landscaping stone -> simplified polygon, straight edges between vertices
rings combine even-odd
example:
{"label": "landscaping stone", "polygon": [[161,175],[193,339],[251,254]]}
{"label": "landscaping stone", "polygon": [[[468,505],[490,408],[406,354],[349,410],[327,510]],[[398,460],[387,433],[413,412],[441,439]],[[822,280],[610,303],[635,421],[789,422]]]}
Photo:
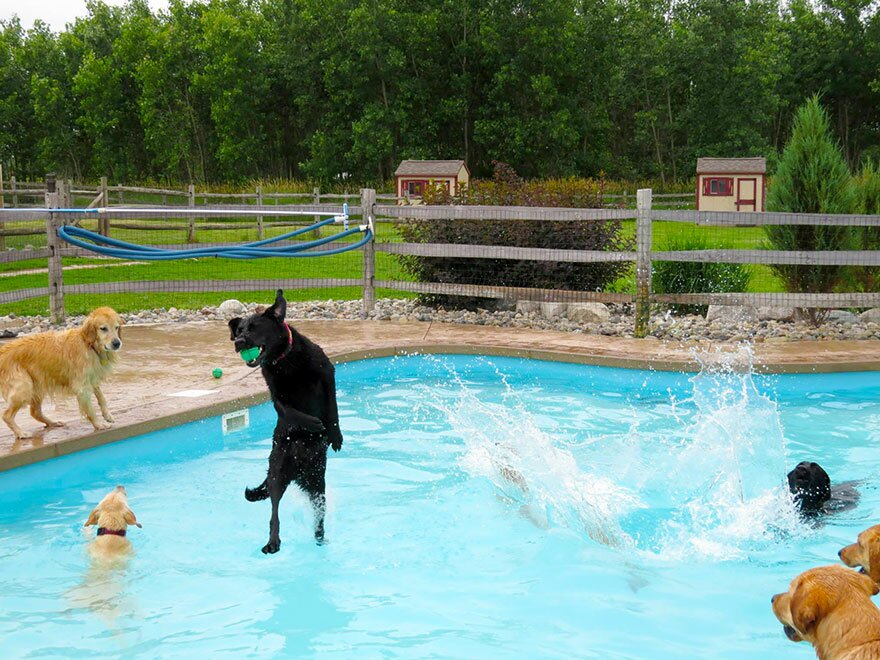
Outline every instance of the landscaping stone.
{"label": "landscaping stone", "polygon": [[601,303],[570,303],[567,312],[567,317],[572,321],[580,323],[604,323],[610,320],[611,314],[607,306]]}
{"label": "landscaping stone", "polygon": [[758,316],[756,308],[752,306],[709,305],[705,319],[710,322],[715,320],[719,320],[725,322],[734,322],[753,321],[757,320]]}
{"label": "landscaping stone", "polygon": [[222,315],[232,317],[242,315],[247,313],[247,309],[243,303],[235,299],[229,299],[220,304],[217,311]]}

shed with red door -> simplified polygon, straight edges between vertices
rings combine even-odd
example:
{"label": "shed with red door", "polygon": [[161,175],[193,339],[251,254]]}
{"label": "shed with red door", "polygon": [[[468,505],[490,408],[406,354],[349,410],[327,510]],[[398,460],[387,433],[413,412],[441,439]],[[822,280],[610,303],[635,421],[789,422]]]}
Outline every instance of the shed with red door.
{"label": "shed with red door", "polygon": [[740,158],[708,158],[698,158],[696,171],[697,177],[696,193],[697,211],[764,211],[766,184],[766,159],[762,157]]}
{"label": "shed with red door", "polygon": [[429,186],[444,186],[451,195],[455,195],[469,183],[469,172],[463,160],[403,160],[395,172],[397,198],[420,198]]}

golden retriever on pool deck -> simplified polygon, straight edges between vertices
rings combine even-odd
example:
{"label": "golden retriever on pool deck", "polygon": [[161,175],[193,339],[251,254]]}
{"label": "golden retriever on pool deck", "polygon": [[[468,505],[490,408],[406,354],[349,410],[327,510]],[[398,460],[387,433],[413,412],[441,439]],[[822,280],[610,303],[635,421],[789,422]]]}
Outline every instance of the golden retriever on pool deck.
{"label": "golden retriever on pool deck", "polygon": [[81,412],[92,424],[97,431],[109,425],[99,421],[90,400],[94,393],[104,419],[107,423],[113,420],[100,387],[102,381],[109,373],[117,360],[117,351],[122,347],[121,334],[122,318],[110,307],[101,307],[91,312],[81,327],[60,331],[52,331],[27,335],[0,346],[0,393],[8,405],[2,417],[18,439],[28,437],[13,419],[20,409],[28,404],[33,418],[48,427],[57,427],[63,424],[47,419],[40,408],[45,397],[61,393],[75,395]]}
{"label": "golden retriever on pool deck", "polygon": [[84,526],[98,525],[96,538],[89,547],[90,554],[96,559],[109,559],[124,558],[131,550],[131,545],[126,536],[128,525],[134,525],[142,527],[128,503],[126,490],[123,486],[119,485],[102,499],[91,513]]}
{"label": "golden retriever on pool deck", "polygon": [[843,563],[852,568],[860,568],[862,572],[866,574],[876,583],[880,584],[880,525],[875,525],[866,529],[859,534],[856,542],[841,549],[838,554]]}
{"label": "golden retriever on pool deck", "polygon": [[784,631],[790,640],[811,642],[819,660],[875,660],[880,658],[880,611],[870,599],[878,592],[878,586],[868,577],[839,565],[811,568],[793,579],[787,592],[774,595],[771,599],[773,613],[783,626]]}

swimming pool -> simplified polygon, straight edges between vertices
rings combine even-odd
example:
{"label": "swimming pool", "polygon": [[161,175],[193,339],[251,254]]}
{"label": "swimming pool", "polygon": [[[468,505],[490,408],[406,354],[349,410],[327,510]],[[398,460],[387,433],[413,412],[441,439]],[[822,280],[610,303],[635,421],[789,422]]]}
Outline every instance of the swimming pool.
{"label": "swimming pool", "polygon": [[[267,533],[269,503],[246,503],[242,490],[263,480],[275,416],[269,404],[252,409],[249,429],[223,435],[216,417],[0,474],[0,634],[4,657],[311,657],[381,657],[810,658],[810,646],[788,642],[770,611],[769,598],[807,567],[835,562],[837,551],[875,521],[880,500],[873,477],[880,469],[880,385],[874,373],[762,377],[727,373],[673,374],[479,356],[414,356],[340,364],[337,373],[344,450],[328,459],[327,545],[315,546],[306,498],[290,490],[282,503],[281,552],[268,558],[259,552]],[[82,525],[95,503],[116,483],[123,483],[143,529],[129,533],[137,553],[126,569],[102,576],[89,571]],[[804,458],[822,462],[835,482],[862,478],[860,505],[813,529],[798,522],[782,488],[785,471]]]}

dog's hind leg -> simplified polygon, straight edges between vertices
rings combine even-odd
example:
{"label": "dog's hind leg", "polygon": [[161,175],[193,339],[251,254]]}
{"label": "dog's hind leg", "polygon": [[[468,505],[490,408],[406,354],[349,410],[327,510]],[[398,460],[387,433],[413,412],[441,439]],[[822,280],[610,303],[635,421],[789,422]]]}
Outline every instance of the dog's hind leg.
{"label": "dog's hind leg", "polygon": [[14,419],[17,413],[30,401],[33,394],[33,388],[29,382],[19,382],[4,393],[8,406],[2,417],[4,421],[12,431],[16,439],[24,439],[29,437],[17,424]]}
{"label": "dog's hind leg", "polygon": [[96,385],[94,388],[94,393],[100,408],[102,415],[106,421],[111,423],[115,421],[114,420],[111,414],[107,405],[106,400],[100,387]]}
{"label": "dog's hind leg", "polygon": [[264,500],[269,497],[268,480],[268,476],[260,485],[255,488],[246,488],[245,493],[245,497],[248,501],[253,502]]}
{"label": "dog's hind leg", "polygon": [[289,483],[288,467],[284,464],[288,461],[287,450],[277,442],[273,447],[269,460],[269,472],[267,478],[268,491],[271,502],[270,533],[269,540],[262,550],[263,554],[274,554],[280,549],[280,525],[278,511],[280,502]]}
{"label": "dog's hind leg", "polygon": [[322,447],[318,455],[314,457],[314,462],[308,471],[303,473],[299,482],[304,491],[308,494],[314,513],[314,536],[319,545],[324,543],[324,520],[326,509],[326,498],[325,494],[326,484],[325,480],[326,460],[326,447]]}
{"label": "dog's hind leg", "polygon": [[62,427],[63,423],[48,419],[43,413],[41,409],[42,399],[34,395],[30,404],[30,415],[36,420],[42,423],[47,427]]}

